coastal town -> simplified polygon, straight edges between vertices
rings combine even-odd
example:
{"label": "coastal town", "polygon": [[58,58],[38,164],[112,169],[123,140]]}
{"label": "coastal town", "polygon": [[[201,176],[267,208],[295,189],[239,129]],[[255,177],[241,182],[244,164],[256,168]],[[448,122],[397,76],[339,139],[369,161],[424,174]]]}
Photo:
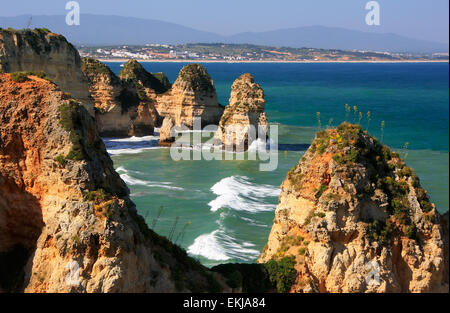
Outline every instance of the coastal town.
{"label": "coastal town", "polygon": [[349,51],[330,49],[302,48],[274,47],[243,44],[219,44],[182,44],[178,45],[160,44],[149,44],[137,46],[130,45],[110,46],[81,46],[77,47],[81,56],[94,58],[102,60],[117,61],[132,59],[143,61],[194,61],[239,62],[351,62],[365,61],[370,62],[421,61],[448,61],[449,57],[448,53],[421,54],[401,53],[368,51],[356,50]]}

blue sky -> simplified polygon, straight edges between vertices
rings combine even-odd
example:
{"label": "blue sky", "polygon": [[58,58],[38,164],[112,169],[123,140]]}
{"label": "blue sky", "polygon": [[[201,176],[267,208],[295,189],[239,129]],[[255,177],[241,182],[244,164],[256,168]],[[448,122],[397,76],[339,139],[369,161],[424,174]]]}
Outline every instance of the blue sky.
{"label": "blue sky", "polygon": [[[129,16],[161,20],[180,24],[198,29],[227,35],[247,31],[263,31],[283,28],[314,25],[333,26],[372,32],[390,32],[414,38],[423,39],[448,43],[449,29],[449,0],[379,0],[381,11],[381,26],[366,26],[365,21],[366,10],[365,5],[369,0],[228,0],[224,1],[212,0],[97,0],[79,0],[82,13]],[[14,0],[2,4],[0,8],[0,16],[12,16],[24,14],[46,14],[50,15],[66,13],[65,8],[66,0]]]}

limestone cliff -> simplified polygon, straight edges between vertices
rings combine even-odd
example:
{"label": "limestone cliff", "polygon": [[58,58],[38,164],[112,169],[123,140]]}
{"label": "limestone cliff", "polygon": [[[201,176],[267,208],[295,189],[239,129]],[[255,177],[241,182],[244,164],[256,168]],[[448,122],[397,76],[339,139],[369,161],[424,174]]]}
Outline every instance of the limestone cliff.
{"label": "limestone cliff", "polygon": [[96,129],[94,120],[78,102],[67,95],[51,82],[32,76],[20,83],[11,80],[9,74],[0,74],[0,275],[0,290],[34,292],[159,292],[182,291],[219,291],[225,286],[216,280],[219,276],[210,272],[194,260],[186,256],[185,252],[148,228],[129,197],[129,190],[116,172]]}
{"label": "limestone cliff", "polygon": [[[266,115],[264,111],[265,107],[264,91],[254,80],[253,76],[249,74],[243,74],[233,82],[229,104],[225,109],[220,121],[218,130],[215,135],[215,139],[227,149],[241,151],[246,150],[257,137],[259,130],[267,132],[268,123]],[[254,133],[248,131],[253,126]]]}
{"label": "limestone cliff", "polygon": [[175,139],[172,131],[174,126],[175,126],[171,117],[165,117],[161,126],[160,131],[159,145],[162,146],[171,146]]}
{"label": "limestone cliff", "polygon": [[102,113],[107,112],[121,110],[122,105],[121,102],[121,96],[124,89],[120,80],[110,69],[109,67],[97,60],[89,58],[82,58],[81,70],[87,78],[89,83],[89,90],[94,100],[94,104],[98,111]]}
{"label": "limestone cliff", "polygon": [[296,273],[291,292],[448,292],[448,213],[445,219],[438,213],[413,170],[406,166],[398,154],[393,152],[362,131],[361,127],[344,123],[336,129],[319,132],[308,150],[297,165],[289,172],[281,187],[281,193],[268,243],[258,262],[289,260],[293,261]]}
{"label": "limestone cliff", "polygon": [[157,74],[158,78],[153,75],[145,70],[140,63],[135,60],[131,59],[125,63],[119,75],[121,80],[126,81],[133,83],[136,87],[139,93],[142,93],[141,97],[144,97],[144,94],[151,99],[156,99],[156,95],[163,93],[167,91],[170,84],[165,76],[161,73]]}
{"label": "limestone cliff", "polygon": [[77,50],[61,35],[53,33],[46,29],[23,30],[5,29],[0,29],[0,72],[9,73],[23,71],[44,71],[62,90],[71,94],[71,96],[82,101],[85,106],[92,115],[92,100],[89,95],[89,91],[87,82],[81,70],[81,60]]}
{"label": "limestone cliff", "polygon": [[[89,83],[89,90],[95,101],[96,114],[95,115],[99,131],[102,136],[116,136],[120,137],[137,136],[142,136],[152,134],[154,129],[160,118],[154,105],[154,100],[148,97],[145,92],[140,93],[140,81],[135,81],[131,79],[121,80],[104,64],[97,60],[86,58],[82,58],[82,70],[88,79]],[[129,61],[123,70],[130,70],[131,65],[138,62],[134,61]]]}
{"label": "limestone cliff", "polygon": [[184,125],[189,128],[193,128],[193,119],[197,117],[201,118],[202,126],[211,125],[217,125],[224,108],[219,105],[215,88],[212,80],[204,67],[198,64],[191,64],[182,68],[177,79],[170,90],[163,94],[158,96],[157,101],[157,110],[162,117],[171,117],[176,125]]}

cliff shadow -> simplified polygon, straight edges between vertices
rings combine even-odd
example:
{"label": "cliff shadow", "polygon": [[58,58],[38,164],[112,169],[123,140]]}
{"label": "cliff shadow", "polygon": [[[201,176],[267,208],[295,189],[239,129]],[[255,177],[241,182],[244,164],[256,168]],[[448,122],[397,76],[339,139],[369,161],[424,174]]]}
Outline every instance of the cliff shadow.
{"label": "cliff shadow", "polygon": [[36,197],[15,184],[13,179],[0,175],[0,292],[22,292],[29,282],[30,276],[30,269],[27,269],[27,264],[34,253],[36,249],[38,239],[41,234],[44,225],[41,206]]}
{"label": "cliff shadow", "polygon": [[400,242],[394,245],[392,249],[392,258],[394,266],[394,273],[396,273],[401,290],[402,293],[409,293],[409,285],[413,277],[412,272],[408,264],[402,256],[401,253],[404,245]]}

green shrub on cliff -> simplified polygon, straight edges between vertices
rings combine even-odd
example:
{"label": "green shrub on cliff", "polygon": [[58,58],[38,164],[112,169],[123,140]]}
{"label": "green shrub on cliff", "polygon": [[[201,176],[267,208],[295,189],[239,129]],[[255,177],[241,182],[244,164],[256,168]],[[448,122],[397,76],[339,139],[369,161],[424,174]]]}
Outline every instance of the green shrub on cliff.
{"label": "green shrub on cliff", "polygon": [[[345,190],[361,200],[373,198],[377,190],[387,195],[387,209],[388,217],[383,221],[370,222],[367,229],[369,239],[383,242],[388,240],[393,233],[416,239],[420,237],[415,233],[414,223],[411,216],[415,213],[411,211],[410,194],[414,191],[423,213],[430,213],[426,220],[431,223],[435,221],[433,209],[435,209],[424,189],[420,187],[419,179],[412,169],[406,166],[399,154],[392,151],[387,147],[379,143],[377,139],[368,135],[360,125],[355,125],[344,122],[333,130],[323,130],[318,132],[309,151],[315,154],[321,154],[326,151],[333,154],[332,158],[346,175],[345,179],[349,182],[353,182],[355,170],[361,166],[367,169],[369,181],[357,186],[356,194],[351,190]],[[295,169],[288,173],[289,180],[295,183],[294,188],[301,189],[303,182],[294,175]],[[318,199],[324,193],[326,186],[321,186],[315,194]],[[312,217],[311,215],[305,220],[305,224],[309,223]]]}
{"label": "green shrub on cliff", "polygon": [[291,287],[295,281],[297,273],[295,269],[296,262],[294,256],[291,256],[280,259],[279,261],[273,260],[268,261],[265,265],[265,267],[268,273],[270,281],[275,285],[279,293],[285,293],[289,292]]}
{"label": "green shrub on cliff", "polygon": [[296,165],[288,172],[287,177],[291,183],[294,187],[302,185],[301,184],[302,178],[305,176],[300,172],[297,173],[296,170],[297,172],[298,165]]}
{"label": "green shrub on cliff", "polygon": [[316,199],[319,199],[322,195],[328,188],[328,186],[323,184],[319,187],[319,188],[315,194]]}
{"label": "green shrub on cliff", "polygon": [[61,155],[58,155],[55,159],[60,165],[65,166],[67,163],[67,161],[64,156],[60,154]]}
{"label": "green shrub on cliff", "polygon": [[20,72],[14,72],[10,74],[10,78],[14,81],[20,83],[24,82],[28,80],[28,76],[35,76],[49,81],[52,82],[51,80],[44,71],[24,71]]}
{"label": "green shrub on cliff", "polygon": [[191,84],[192,88],[196,91],[215,92],[215,88],[212,84],[211,78],[206,70],[202,65],[198,64],[189,64],[181,69],[179,75],[179,79],[180,79]]}
{"label": "green shrub on cliff", "polygon": [[51,31],[47,28],[35,28],[35,31],[46,33],[51,33]]}
{"label": "green shrub on cliff", "polygon": [[104,74],[108,75],[115,76],[108,66],[97,60],[89,58],[82,58],[82,61],[81,68],[83,72],[84,73],[88,75],[92,73],[93,74]]}
{"label": "green shrub on cliff", "polygon": [[[136,88],[143,87],[149,88],[153,89],[156,93],[161,94],[167,91],[166,86],[157,78],[150,73],[145,70],[140,63],[135,60],[131,59],[125,64],[120,73],[119,76],[120,79],[126,82],[134,84]],[[140,98],[148,98],[143,94],[141,93]]]}
{"label": "green shrub on cliff", "polygon": [[32,31],[30,30],[26,30],[22,31],[22,34],[24,39],[34,51],[37,54],[41,54],[44,50],[45,49],[42,45],[43,39],[42,41],[42,36],[46,35],[45,34],[36,29],[36,30]]}
{"label": "green shrub on cliff", "polygon": [[405,235],[410,239],[417,239],[417,230],[415,226],[414,225],[410,225],[405,228]]}
{"label": "green shrub on cliff", "polygon": [[112,195],[108,193],[103,189],[97,189],[99,190],[89,191],[84,195],[85,200],[94,202],[95,204],[99,204],[105,201],[107,201],[111,199],[112,197]]}
{"label": "green shrub on cliff", "polygon": [[15,72],[10,74],[10,78],[14,81],[20,83],[24,82],[28,80],[28,74],[25,72]]}
{"label": "green shrub on cliff", "polygon": [[367,236],[370,240],[377,241],[383,243],[388,242],[391,237],[394,231],[395,231],[395,227],[393,223],[389,220],[385,222],[377,220],[373,220],[368,224],[367,229]]}
{"label": "green shrub on cliff", "polygon": [[69,137],[72,144],[72,150],[67,154],[66,159],[79,161],[84,159],[86,155],[83,145],[83,139],[77,132],[76,128],[78,128],[80,123],[79,118],[79,113],[78,111],[80,106],[77,102],[73,100],[69,100],[68,102],[64,103],[60,106],[60,123],[63,128],[70,133]]}
{"label": "green shrub on cliff", "polygon": [[105,207],[102,213],[102,214],[106,219],[110,220],[114,216],[115,210],[115,202],[113,201],[109,203],[105,206]]}
{"label": "green shrub on cliff", "polygon": [[328,147],[330,142],[330,138],[325,130],[320,130],[316,135],[316,137],[312,144],[311,143],[311,148],[313,152],[319,151],[320,154],[324,153]]}

